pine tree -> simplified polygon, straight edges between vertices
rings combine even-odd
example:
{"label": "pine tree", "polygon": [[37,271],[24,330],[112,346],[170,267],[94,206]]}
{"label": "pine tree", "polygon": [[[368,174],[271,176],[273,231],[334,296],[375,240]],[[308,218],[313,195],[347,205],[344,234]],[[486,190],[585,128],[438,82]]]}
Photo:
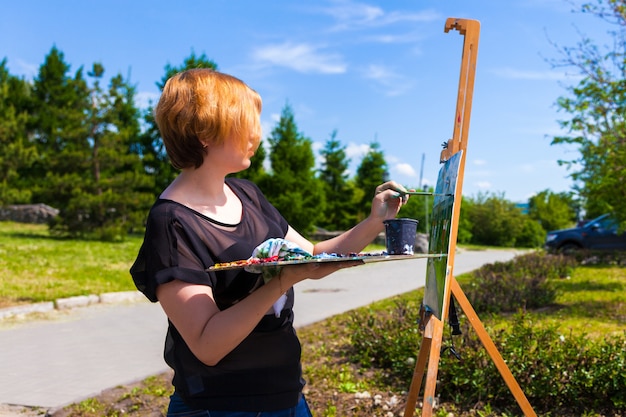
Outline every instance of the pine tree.
{"label": "pine tree", "polygon": [[[68,75],[70,68],[69,64],[65,63],[63,53],[54,46],[41,65],[33,86],[33,107],[29,124],[33,132],[33,139],[38,151],[38,159],[32,166],[19,175],[31,178],[33,199],[33,203],[45,203],[60,209],[67,203],[67,199],[61,196],[71,194],[74,183],[90,170],[85,155],[90,149],[85,140],[87,133],[84,119],[90,106],[88,89],[81,68],[72,77]],[[66,181],[62,185],[59,179],[64,177]]]}
{"label": "pine tree", "polygon": [[76,236],[86,236],[109,240],[122,240],[129,231],[142,226],[145,212],[153,200],[152,190],[146,188],[146,176],[139,157],[132,149],[139,134],[139,115],[134,103],[135,89],[119,75],[112,77],[106,89],[101,85],[105,68],[99,63],[95,63],[89,72],[90,84],[84,77],[81,67],[72,78],[67,75],[70,68],[63,60],[63,54],[53,47],[34,82],[34,109],[32,121],[40,157],[33,170],[26,172],[33,182],[33,195],[37,202],[43,202],[59,209],[60,213],[51,225],[54,232]]}
{"label": "pine tree", "polygon": [[7,68],[7,60],[0,61],[0,155],[3,155],[0,159],[0,205],[23,203],[29,203],[31,198],[30,185],[19,176],[19,171],[28,169],[36,158],[36,149],[28,140],[27,124],[30,100],[30,85],[23,79],[11,75]]}
{"label": "pine tree", "polygon": [[315,176],[315,161],[311,141],[298,132],[293,113],[288,103],[283,109],[280,120],[268,139],[270,147],[271,174],[263,179],[259,185],[269,200],[283,215],[293,227],[301,233],[306,234],[310,233],[318,220],[322,217],[325,204],[325,200],[322,183]]}
{"label": "pine tree", "polygon": [[324,228],[331,230],[346,230],[351,227],[356,223],[356,212],[353,199],[354,195],[354,189],[349,181],[348,169],[350,162],[346,155],[346,147],[341,145],[340,141],[336,139],[337,131],[333,131],[330,138],[326,143],[324,149],[320,152],[323,159],[319,177],[324,186],[326,198],[326,208],[324,213],[324,217],[320,220],[319,225]]}
{"label": "pine tree", "polygon": [[371,202],[373,198],[376,187],[389,179],[388,167],[384,157],[384,153],[380,149],[380,145],[376,140],[370,144],[369,152],[364,157],[358,167],[355,179],[356,186],[362,191],[358,204],[358,220],[360,221],[367,217],[371,209]]}
{"label": "pine tree", "polygon": [[68,75],[71,67],[64,60],[64,54],[53,46],[40,68],[33,86],[33,110],[30,122],[33,126],[34,140],[38,149],[39,158],[33,168],[21,174],[32,179],[33,202],[47,204],[64,211],[67,207],[69,199],[75,189],[80,190],[83,178],[90,175],[89,162],[89,146],[86,140],[87,128],[84,122],[90,105],[88,89],[81,68],[72,76]]}
{"label": "pine tree", "polygon": [[92,105],[85,119],[88,130],[86,141],[90,147],[88,158],[91,175],[84,176],[79,189],[75,186],[66,208],[61,211],[61,221],[56,225],[58,230],[76,234],[91,233],[104,240],[121,240],[130,231],[142,228],[145,214],[153,200],[152,190],[149,186],[149,178],[145,173],[139,157],[132,150],[139,134],[139,112],[134,103],[135,89],[119,75],[112,77],[105,91],[100,84],[105,69],[98,62],[88,74],[93,80],[90,92]]}

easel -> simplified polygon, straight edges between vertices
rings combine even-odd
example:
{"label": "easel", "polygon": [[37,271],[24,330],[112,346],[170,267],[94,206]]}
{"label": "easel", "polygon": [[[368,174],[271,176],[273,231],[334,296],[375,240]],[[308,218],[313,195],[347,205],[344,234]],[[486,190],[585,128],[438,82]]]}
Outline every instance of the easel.
{"label": "easel", "polygon": [[[420,350],[407,399],[404,417],[414,416],[426,365],[428,363],[423,399],[422,417],[431,417],[435,400],[435,389],[442,342],[444,323],[448,316],[452,294],[464,312],[522,410],[525,416],[537,416],[478,317],[476,313],[453,275],[454,258],[456,247],[466,153],[480,28],[480,24],[477,20],[447,18],[444,29],[446,33],[453,29],[457,29],[464,38],[462,59],[453,136],[445,145],[440,157],[440,162],[445,164],[440,174],[435,193],[446,195],[439,188],[448,188],[452,192],[447,200],[435,201],[435,208],[441,208],[447,217],[438,226],[433,220],[428,252],[433,253],[433,246],[443,243],[447,245],[447,250],[438,253],[448,253],[439,260],[429,259],[427,275],[433,277],[437,274],[436,280],[431,282],[427,279],[424,303],[420,313],[420,329],[423,334]],[[429,284],[434,284],[436,288],[429,291]],[[431,305],[426,304],[427,298],[432,299]],[[449,232],[449,237],[445,243],[446,237]]]}

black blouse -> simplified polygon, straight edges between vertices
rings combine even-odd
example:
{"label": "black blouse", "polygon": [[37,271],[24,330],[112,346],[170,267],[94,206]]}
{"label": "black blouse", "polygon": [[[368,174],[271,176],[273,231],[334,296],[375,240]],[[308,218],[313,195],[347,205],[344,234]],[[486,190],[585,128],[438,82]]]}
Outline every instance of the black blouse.
{"label": "black blouse", "polygon": [[[223,224],[174,201],[158,199],[149,213],[144,241],[130,273],[137,287],[150,301],[157,302],[156,291],[157,286],[175,279],[191,283],[210,286],[219,309],[225,309],[244,298],[263,284],[262,276],[239,269],[208,273],[206,269],[216,263],[247,259],[258,245],[270,238],[285,238],[289,224],[266,199],[256,185],[247,180],[227,178],[226,183],[241,201],[243,209],[241,221],[234,225]],[[175,371],[173,382],[176,390],[190,406],[202,409],[240,411],[269,411],[296,406],[303,384],[300,366],[300,345],[293,327],[293,288],[279,318],[267,314],[248,337],[215,366],[206,366],[194,356],[174,326],[170,321],[165,344],[165,360]]]}

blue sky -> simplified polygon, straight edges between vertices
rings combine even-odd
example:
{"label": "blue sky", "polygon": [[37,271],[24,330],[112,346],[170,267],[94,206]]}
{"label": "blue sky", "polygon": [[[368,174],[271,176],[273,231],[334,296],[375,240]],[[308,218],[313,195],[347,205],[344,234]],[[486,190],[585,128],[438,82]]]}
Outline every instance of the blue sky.
{"label": "blue sky", "polygon": [[412,188],[436,182],[441,144],[452,136],[463,37],[457,31],[443,32],[447,17],[475,19],[481,21],[481,30],[463,192],[468,197],[483,192],[502,193],[509,200],[522,202],[543,189],[559,192],[571,189],[568,172],[555,161],[576,156],[575,150],[550,145],[550,138],[560,132],[557,121],[567,117],[556,109],[554,101],[579,80],[572,69],[553,69],[545,59],[558,56],[550,41],[565,46],[575,46],[582,32],[600,41],[608,28],[594,16],[572,13],[572,3],[561,0],[496,0],[474,1],[397,0],[391,1],[330,0],[308,1],[249,0],[161,1],[23,0],[3,3],[0,19],[0,59],[6,58],[12,74],[32,78],[54,44],[63,54],[72,71],[101,62],[108,76],[121,73],[137,86],[138,100],[143,105],[159,97],[155,83],[163,77],[165,64],[178,66],[193,52],[216,61],[220,70],[241,78],[262,95],[264,136],[269,135],[286,103],[292,107],[299,130],[314,142],[315,150],[321,149],[334,130],[353,162],[352,173],[370,143],[379,142],[390,168],[390,177]]}

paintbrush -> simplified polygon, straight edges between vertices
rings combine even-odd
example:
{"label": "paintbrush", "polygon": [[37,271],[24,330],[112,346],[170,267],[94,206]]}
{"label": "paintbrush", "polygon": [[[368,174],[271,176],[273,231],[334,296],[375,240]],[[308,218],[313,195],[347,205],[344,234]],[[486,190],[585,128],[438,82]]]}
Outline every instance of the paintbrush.
{"label": "paintbrush", "polygon": [[406,191],[394,190],[399,193],[399,196],[412,195],[434,196],[453,196],[453,194],[449,193],[440,193],[426,192],[410,191]]}

